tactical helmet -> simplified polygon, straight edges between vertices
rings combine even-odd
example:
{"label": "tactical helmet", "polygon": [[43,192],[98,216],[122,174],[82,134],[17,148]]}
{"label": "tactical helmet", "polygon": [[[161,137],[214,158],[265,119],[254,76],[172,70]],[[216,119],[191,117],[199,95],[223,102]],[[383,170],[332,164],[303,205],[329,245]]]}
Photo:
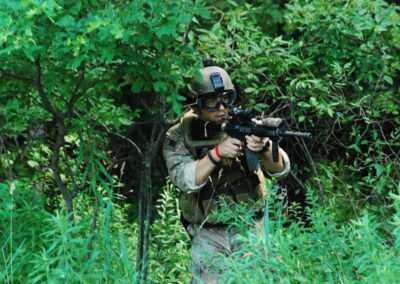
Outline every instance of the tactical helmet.
{"label": "tactical helmet", "polygon": [[[196,105],[200,108],[204,108],[211,111],[215,111],[218,107],[218,102],[225,104],[225,107],[232,105],[236,98],[236,92],[230,77],[226,71],[220,67],[214,65],[214,63],[210,60],[203,60],[204,68],[200,70],[201,78],[200,80],[193,79],[191,83],[191,87],[192,95],[195,95],[197,100]],[[215,106],[212,105],[215,103]]]}

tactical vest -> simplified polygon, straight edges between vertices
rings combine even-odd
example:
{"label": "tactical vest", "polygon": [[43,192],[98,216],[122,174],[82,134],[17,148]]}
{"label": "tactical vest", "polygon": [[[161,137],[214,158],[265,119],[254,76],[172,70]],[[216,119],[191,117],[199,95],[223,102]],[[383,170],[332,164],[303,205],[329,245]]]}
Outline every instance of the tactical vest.
{"label": "tactical vest", "polygon": [[[218,210],[216,201],[221,197],[229,199],[228,202],[246,202],[256,211],[261,211],[265,193],[264,175],[261,170],[251,173],[245,170],[248,168],[242,165],[245,159],[241,160],[224,158],[220,166],[217,166],[211,174],[209,179],[205,186],[198,192],[192,193],[180,193],[180,202],[183,218],[190,223],[194,224],[207,223],[214,224],[218,221],[210,215],[211,211],[215,209]],[[221,132],[213,133],[209,133],[205,132],[205,127],[200,127],[204,124],[192,110],[185,114],[181,120],[181,127],[184,138],[184,143],[196,160],[205,156],[209,150],[213,148],[225,138],[225,134]]]}

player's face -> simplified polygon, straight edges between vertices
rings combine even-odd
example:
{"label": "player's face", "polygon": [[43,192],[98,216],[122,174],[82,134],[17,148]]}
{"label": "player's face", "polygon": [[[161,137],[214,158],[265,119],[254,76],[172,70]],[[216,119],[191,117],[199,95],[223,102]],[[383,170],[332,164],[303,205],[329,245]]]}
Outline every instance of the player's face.
{"label": "player's face", "polygon": [[209,111],[205,109],[200,109],[200,118],[202,118],[204,120],[218,123],[223,121],[227,118],[228,112],[228,108],[223,105],[225,104],[220,104],[218,109],[214,111]]}

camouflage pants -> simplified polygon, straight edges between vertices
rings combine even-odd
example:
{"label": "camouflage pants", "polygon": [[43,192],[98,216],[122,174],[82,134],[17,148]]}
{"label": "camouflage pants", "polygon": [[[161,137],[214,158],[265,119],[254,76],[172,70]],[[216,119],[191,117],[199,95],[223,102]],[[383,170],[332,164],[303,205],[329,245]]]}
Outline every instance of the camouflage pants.
{"label": "camouflage pants", "polygon": [[[191,284],[210,283],[217,283],[220,277],[226,270],[226,265],[222,256],[227,256],[239,249],[240,249],[240,245],[238,241],[238,234],[233,230],[224,225],[218,226],[206,226],[201,227],[197,225],[189,225],[188,230],[189,235],[193,238],[192,249],[192,266],[191,264],[192,279]],[[261,226],[263,220],[258,220],[254,229],[255,230]]]}

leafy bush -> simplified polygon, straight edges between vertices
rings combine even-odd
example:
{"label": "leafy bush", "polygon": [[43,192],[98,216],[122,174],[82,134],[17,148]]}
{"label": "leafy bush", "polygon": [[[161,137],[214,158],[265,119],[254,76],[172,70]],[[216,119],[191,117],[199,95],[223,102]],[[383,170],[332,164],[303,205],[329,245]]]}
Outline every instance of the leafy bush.
{"label": "leafy bush", "polygon": [[[398,247],[384,239],[377,229],[381,225],[373,215],[365,211],[360,218],[349,220],[345,223],[337,223],[323,206],[317,202],[316,191],[309,188],[308,202],[311,206],[307,212],[307,217],[312,225],[307,227],[299,221],[289,220],[290,216],[282,216],[282,204],[274,193],[269,195],[267,208],[269,213],[265,215],[264,228],[256,233],[246,228],[251,219],[244,220],[232,211],[226,210],[223,215],[229,215],[236,220],[236,226],[239,230],[240,249],[228,257],[221,256],[226,266],[225,272],[220,279],[220,283],[291,283],[327,282],[332,283],[340,282],[393,283],[397,282],[400,269],[400,264]],[[398,217],[398,208],[392,219],[392,229],[396,228],[391,237],[398,240],[398,230],[399,226]],[[392,196],[398,204],[399,192]]]}
{"label": "leafy bush", "polygon": [[[209,30],[200,29],[196,45],[203,54],[213,57],[230,72],[237,85],[241,86],[243,99],[246,106],[254,108],[264,115],[286,117],[291,128],[313,132],[314,138],[310,141],[298,141],[287,139],[282,144],[293,161],[294,173],[306,181],[312,174],[313,186],[320,189],[320,198],[330,202],[335,199],[338,206],[331,212],[341,220],[359,215],[364,209],[373,210],[381,220],[393,213],[379,205],[390,202],[387,194],[398,186],[399,172],[400,105],[398,84],[400,65],[398,55],[400,18],[398,6],[388,4],[384,1],[367,0],[354,2],[332,1],[305,1],[296,0],[286,3],[284,11],[284,28],[281,36],[273,38],[265,33],[257,22],[259,9],[250,5],[236,5],[232,2],[219,10],[213,10],[214,22]],[[352,208],[348,206],[348,199],[354,200]]]}
{"label": "leafy bush", "polygon": [[[88,1],[0,1],[0,59],[2,63],[0,70],[0,203],[0,242],[1,246],[0,279],[4,282],[132,282],[136,280],[132,258],[136,248],[136,224],[128,224],[123,199],[115,203],[114,190],[122,186],[112,169],[120,162],[116,154],[109,151],[110,133],[124,129],[139,136],[142,148],[148,149],[149,140],[144,139],[149,121],[159,130],[155,116],[172,119],[183,111],[184,98],[177,92],[200,64],[199,56],[211,57],[228,70],[240,90],[243,103],[265,115],[286,117],[291,128],[313,132],[314,138],[309,142],[288,140],[282,144],[293,161],[293,173],[309,192],[308,227],[295,218],[289,221],[272,209],[268,235],[243,234],[243,250],[226,261],[231,268],[224,279],[228,282],[252,281],[325,282],[393,282],[399,266],[399,195],[400,103],[399,99],[400,65],[398,50],[400,43],[400,24],[399,7],[381,0],[343,1],[306,0],[276,1],[243,0],[210,2],[205,8],[203,1]],[[158,214],[153,223],[150,257],[151,281],[176,283],[188,281],[188,239],[180,223],[173,186],[168,181],[157,207]],[[133,184],[139,172],[135,159],[130,177]],[[143,127],[131,123],[141,118]]]}
{"label": "leafy bush", "polygon": [[[135,270],[132,260],[134,253],[134,246],[128,245],[136,242],[135,238],[136,228],[123,221],[127,218],[122,215],[122,210],[117,205],[110,202],[105,203],[106,210],[98,210],[98,229],[93,232],[92,223],[93,206],[90,198],[82,196],[76,203],[79,215],[77,225],[72,226],[63,210],[48,213],[45,209],[46,198],[30,188],[29,184],[15,183],[8,184],[1,184],[0,198],[4,201],[4,206],[0,209],[2,237],[1,244],[2,264],[0,268],[0,279],[6,283],[19,282],[30,283],[57,282],[81,282],[86,283],[106,280],[114,283],[119,282],[135,282]],[[88,245],[93,237],[93,244],[91,249]]]}

